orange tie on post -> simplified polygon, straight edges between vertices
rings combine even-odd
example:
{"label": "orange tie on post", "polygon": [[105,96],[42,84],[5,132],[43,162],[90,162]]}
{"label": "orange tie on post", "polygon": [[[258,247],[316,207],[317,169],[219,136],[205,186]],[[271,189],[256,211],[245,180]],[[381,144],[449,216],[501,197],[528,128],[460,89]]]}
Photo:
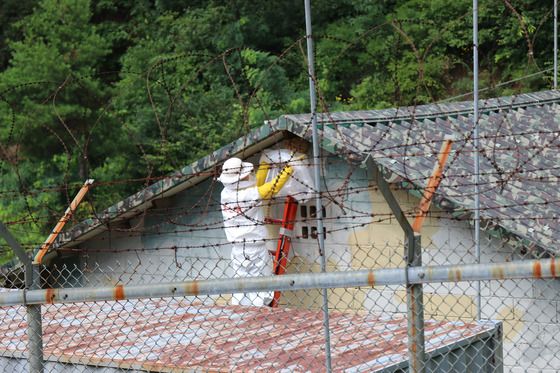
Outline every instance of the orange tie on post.
{"label": "orange tie on post", "polygon": [[414,232],[420,233],[423,222],[428,212],[435,193],[442,180],[443,169],[450,153],[453,142],[452,137],[446,137],[441,147],[437,162],[428,181],[428,182],[419,205],[419,211],[415,218],[412,228]]}
{"label": "orange tie on post", "polygon": [[59,234],[62,230],[67,221],[71,218],[73,214],[76,210],[93,183],[94,179],[88,179],[81,188],[57,224],[53,230],[44,243],[35,257],[33,264],[41,264],[42,260],[44,256],[48,251],[54,241]]}

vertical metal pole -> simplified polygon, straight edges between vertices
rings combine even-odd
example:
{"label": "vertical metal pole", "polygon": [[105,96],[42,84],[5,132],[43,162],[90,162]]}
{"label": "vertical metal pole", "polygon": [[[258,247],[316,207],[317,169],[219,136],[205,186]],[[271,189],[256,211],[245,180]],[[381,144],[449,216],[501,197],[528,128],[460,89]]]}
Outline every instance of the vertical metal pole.
{"label": "vertical metal pole", "polygon": [[421,255],[421,237],[419,233],[414,232],[406,234],[406,241],[407,248],[406,263],[407,267],[406,276],[407,311],[408,325],[408,347],[410,364],[409,371],[415,373],[421,373],[425,372],[425,353],[424,320],[423,297],[423,288],[422,284],[410,284],[408,278],[408,268],[422,265]]}
{"label": "vertical metal pole", "polygon": [[[28,336],[29,346],[29,357],[28,357],[30,372],[33,373],[42,373],[44,369],[42,335],[41,305],[27,305]],[[40,267],[37,265],[32,265],[32,276],[28,279],[26,276],[26,289],[40,289]]]}
{"label": "vertical metal pole", "polygon": [[553,87],[555,91],[557,88],[558,62],[558,56],[557,35],[557,0],[554,0],[554,79]]}
{"label": "vertical metal pole", "polygon": [[[480,263],[481,258],[480,241],[480,200],[479,196],[480,190],[479,186],[480,182],[479,155],[479,112],[478,103],[479,99],[478,92],[478,36],[478,0],[473,0],[473,108],[474,134],[474,162],[475,184],[474,207],[475,229],[474,236],[476,255],[476,262]],[[477,310],[477,319],[481,319],[481,285],[479,280],[476,284],[477,296],[476,300]]]}
{"label": "vertical metal pole", "polygon": [[[41,305],[26,305],[28,326],[27,330],[28,338],[28,357],[29,369],[31,373],[43,373],[43,351],[42,336],[41,313]],[[8,244],[12,249],[20,261],[24,266],[25,272],[24,276],[26,290],[36,289],[40,289],[40,278],[38,266],[33,266],[30,258],[20,244],[12,235],[5,225],[0,220],[0,237],[3,237]]]}
{"label": "vertical metal pole", "polygon": [[[308,66],[310,101],[310,106],[312,118],[312,136],[313,148],[314,170],[314,179],[317,192],[316,202],[317,230],[321,263],[321,271],[326,273],[326,257],[324,241],[323,215],[322,211],[321,188],[320,150],[317,127],[317,110],[315,82],[314,60],[311,17],[311,11],[310,0],[304,0],[305,12],[306,33]],[[327,289],[322,289],[323,307],[323,322],[325,338],[326,372],[332,372],[331,357],[330,334]]]}

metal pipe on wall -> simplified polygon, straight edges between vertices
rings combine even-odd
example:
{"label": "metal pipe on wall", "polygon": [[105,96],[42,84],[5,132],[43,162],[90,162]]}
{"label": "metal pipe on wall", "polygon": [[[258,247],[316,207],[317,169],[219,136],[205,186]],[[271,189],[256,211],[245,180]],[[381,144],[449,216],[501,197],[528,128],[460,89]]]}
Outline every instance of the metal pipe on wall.
{"label": "metal pipe on wall", "polygon": [[[316,207],[317,231],[320,257],[321,259],[321,272],[326,272],[326,255],[324,241],[323,215],[321,195],[321,165],[320,148],[317,125],[317,106],[315,80],[314,59],[311,16],[311,9],[310,0],[304,0],[307,49],[308,69],[310,104],[310,109],[312,117],[312,135],[313,151],[314,177],[316,192]],[[332,372],[331,357],[329,316],[328,305],[328,295],[326,289],[322,289],[322,293],[323,303],[322,307],[323,311],[323,322],[325,339],[326,371]]]}

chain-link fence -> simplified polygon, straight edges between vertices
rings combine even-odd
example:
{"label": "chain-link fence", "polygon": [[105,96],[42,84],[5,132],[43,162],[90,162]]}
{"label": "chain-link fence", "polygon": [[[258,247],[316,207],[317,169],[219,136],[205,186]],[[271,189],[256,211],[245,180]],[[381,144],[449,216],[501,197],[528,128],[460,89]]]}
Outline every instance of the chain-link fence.
{"label": "chain-link fence", "polygon": [[[120,80],[97,81],[99,74],[64,71],[54,78],[42,75],[2,88],[2,114],[9,125],[0,154],[4,185],[1,192],[14,239],[0,221],[0,237],[6,239],[0,266],[0,368],[12,372],[189,372],[193,371],[366,372],[560,372],[559,267],[556,262],[560,196],[557,192],[560,95],[556,90],[456,103],[448,102],[479,93],[471,92],[448,98],[471,89],[471,66],[464,66],[463,58],[473,45],[465,32],[471,12],[465,9],[445,27],[428,18],[414,19],[400,8],[393,15],[363,13],[359,34],[345,34],[357,25],[343,23],[320,36],[307,35],[267,51],[221,41],[207,51],[177,40],[182,47],[160,52],[159,47],[174,37],[170,14],[161,17],[162,36],[154,53],[138,60],[143,44],[131,55],[113,60],[126,62]],[[274,198],[247,197],[224,201],[219,178],[228,159],[234,156],[258,166],[265,156],[279,176],[287,163],[320,170],[321,180],[291,174],[307,191]],[[528,71],[499,75],[499,61],[523,44],[511,41],[505,52],[487,54],[488,95],[524,91],[509,85],[530,79],[527,88],[548,86],[550,63],[542,49],[549,39],[542,38],[534,55],[534,40],[553,10],[534,19],[503,1],[516,26],[503,32],[527,40]],[[65,231],[58,224],[36,264],[27,255],[42,244],[44,230],[60,218],[60,206],[69,204],[78,177],[100,174],[87,210],[68,209],[59,224],[78,214],[73,227]],[[319,105],[311,104],[311,114],[288,114],[309,110],[296,77],[310,78],[310,92],[319,96]],[[313,71],[313,53],[306,55],[303,46],[305,40],[323,42],[318,54],[322,64],[317,77]],[[444,172],[430,176],[446,141],[454,142]],[[247,240],[229,239],[224,227],[261,231]],[[337,83],[343,70],[362,65],[364,70],[349,74],[352,82]],[[62,150],[43,150],[33,139],[49,138]],[[98,104],[78,105],[75,114],[66,105],[100,96]],[[500,14],[502,4],[486,3],[485,14]],[[63,62],[79,54],[74,47],[60,52]],[[43,157],[54,169],[37,178],[36,168],[46,167]],[[97,93],[96,85],[107,85],[115,96]],[[430,182],[439,178],[442,185],[429,207],[435,188]],[[102,211],[106,205],[141,188],[145,188]],[[251,21],[241,16],[236,34]],[[240,224],[227,217],[230,212],[245,219]],[[311,154],[310,143],[320,146],[322,154]],[[191,34],[190,17],[180,34]],[[55,17],[44,29],[64,23]],[[20,76],[38,69],[24,65]],[[198,160],[184,168],[184,156]],[[285,151],[289,159],[269,159]],[[316,120],[320,138],[311,135]],[[254,205],[264,215],[248,214]],[[31,155],[42,163],[24,163]],[[130,147],[111,152],[128,140]],[[53,130],[65,127],[68,137]],[[391,51],[383,58],[379,48]],[[26,132],[33,125],[44,129]],[[412,225],[418,216],[421,228]],[[443,2],[433,9],[448,8]]]}
{"label": "chain-link fence", "polygon": [[[350,371],[487,372],[551,372],[560,370],[558,357],[559,339],[557,263],[548,253],[513,243],[490,230],[481,232],[481,264],[477,264],[469,221],[443,219],[445,212],[434,211],[425,224],[421,234],[405,235],[398,219],[362,223],[351,217],[349,233],[340,221],[329,223],[330,206],[326,205],[326,271],[322,273],[316,239],[302,236],[303,228],[316,219],[303,202],[299,207],[286,272],[283,276],[240,278],[234,271],[227,242],[186,247],[164,245],[150,248],[144,235],[145,248],[133,247],[140,242],[125,231],[108,231],[105,236],[81,241],[81,249],[65,249],[49,264],[28,272],[34,281],[26,281],[25,266],[17,266],[2,274],[0,364],[5,371],[83,372],[140,371],[168,372],[185,371]],[[277,308],[234,303],[235,294],[264,295],[281,290]],[[378,195],[371,197],[380,215],[396,207]],[[381,180],[369,192],[384,194],[385,183]],[[337,242],[336,230],[345,231],[345,242]],[[401,208],[409,202],[399,197]],[[278,243],[277,236],[269,245]]]}
{"label": "chain-link fence", "polygon": [[[420,372],[424,363],[427,371],[455,372],[478,371],[557,370],[557,285],[555,279],[535,279],[531,276],[550,277],[557,275],[555,260],[544,259],[539,261],[516,261],[507,264],[421,267],[408,271],[408,281],[415,284],[424,283],[423,301],[411,304],[406,298],[405,272],[402,268],[308,274],[291,274],[269,278],[204,280],[163,284],[120,285],[116,287],[102,287],[97,280],[90,280],[89,287],[82,287],[21,291],[16,289],[1,293],[2,362],[3,370],[28,371],[35,351],[29,340],[36,332],[41,335],[45,372],[72,371],[192,371],[324,371],[326,359],[330,359],[333,371],[406,371],[413,357],[418,355],[419,346],[407,346],[408,339],[422,333],[425,340],[425,356],[415,370]],[[230,305],[231,294],[235,289],[249,291],[284,290],[281,308]],[[77,267],[71,268],[51,268],[47,274],[59,278],[85,279],[102,268]],[[330,355],[325,354],[324,314],[319,307],[322,287],[328,287]],[[482,288],[482,319],[476,319],[475,284],[474,279],[485,279]],[[40,304],[42,332],[29,325],[30,309]],[[411,311],[415,318],[424,316],[421,331],[410,321]],[[154,278],[162,268],[150,262]],[[411,310],[411,305],[419,305],[421,309]]]}

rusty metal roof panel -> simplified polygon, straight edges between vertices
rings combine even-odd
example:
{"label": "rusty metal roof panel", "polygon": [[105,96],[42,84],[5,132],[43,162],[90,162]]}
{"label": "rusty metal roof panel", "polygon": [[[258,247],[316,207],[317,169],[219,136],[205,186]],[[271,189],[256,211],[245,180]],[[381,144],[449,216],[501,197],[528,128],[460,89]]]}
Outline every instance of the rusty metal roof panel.
{"label": "rusty metal roof panel", "polygon": [[[146,370],[164,372],[197,370],[210,371],[250,371],[255,370],[322,371],[324,364],[324,343],[321,311],[313,310],[278,309],[251,307],[206,305],[179,299],[159,299],[43,306],[44,357],[50,361],[108,367]],[[404,369],[407,364],[407,323],[404,317],[386,315],[331,312],[332,363],[336,371],[393,371]],[[492,322],[471,322],[426,320],[427,352],[433,356],[458,348],[464,351],[472,343],[499,336],[499,324]],[[0,308],[0,356],[22,358],[26,353],[26,332],[25,307]],[[483,360],[491,360],[488,355]]]}

